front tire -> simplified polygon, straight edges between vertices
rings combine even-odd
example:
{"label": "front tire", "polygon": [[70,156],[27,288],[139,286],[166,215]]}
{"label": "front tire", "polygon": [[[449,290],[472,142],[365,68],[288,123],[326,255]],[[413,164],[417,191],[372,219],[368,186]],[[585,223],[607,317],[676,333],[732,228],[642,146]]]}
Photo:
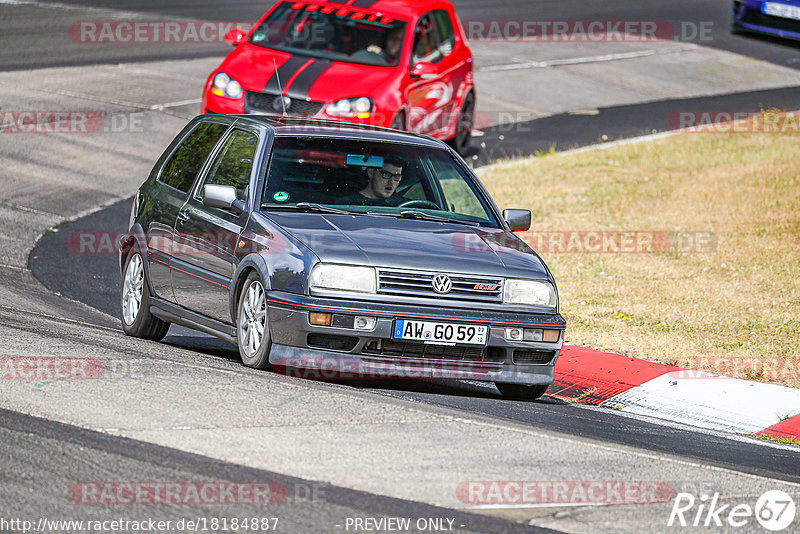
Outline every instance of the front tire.
{"label": "front tire", "polygon": [[271,339],[268,318],[265,287],[259,275],[253,271],[247,278],[240,293],[237,314],[237,343],[241,360],[245,366],[260,369],[270,369],[269,356],[271,348]]}
{"label": "front tire", "polygon": [[466,155],[469,149],[471,140],[474,121],[475,100],[473,94],[469,93],[466,97],[459,113],[456,129],[455,137],[450,142],[451,146],[455,149],[458,154],[462,156]]}
{"label": "front tire", "polygon": [[144,268],[144,260],[140,252],[132,252],[126,260],[120,295],[120,312],[123,331],[130,336],[156,341],[163,339],[169,330],[170,324],[152,315],[149,309],[149,302],[150,296]]}
{"label": "front tire", "polygon": [[515,400],[529,401],[533,401],[541,397],[547,390],[549,385],[545,384],[539,385],[528,385],[504,383],[497,382],[495,385],[504,397]]}
{"label": "front tire", "polygon": [[401,109],[395,116],[389,128],[401,131],[405,131],[406,129],[405,118],[405,114]]}

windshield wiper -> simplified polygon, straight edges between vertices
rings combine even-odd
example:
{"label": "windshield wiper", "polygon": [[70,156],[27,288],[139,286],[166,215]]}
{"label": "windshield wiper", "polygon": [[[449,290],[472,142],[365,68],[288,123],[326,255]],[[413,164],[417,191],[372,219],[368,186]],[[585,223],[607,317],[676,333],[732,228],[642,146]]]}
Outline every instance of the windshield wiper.
{"label": "windshield wiper", "polygon": [[398,213],[390,213],[368,212],[369,215],[375,215],[388,216],[398,218],[424,220],[457,224],[472,226],[479,226],[479,223],[432,215],[419,211],[408,210]]}
{"label": "windshield wiper", "polygon": [[295,204],[262,204],[262,209],[290,209],[300,211],[305,211],[325,213],[351,215],[357,212],[347,211],[321,205],[316,203],[302,202]]}

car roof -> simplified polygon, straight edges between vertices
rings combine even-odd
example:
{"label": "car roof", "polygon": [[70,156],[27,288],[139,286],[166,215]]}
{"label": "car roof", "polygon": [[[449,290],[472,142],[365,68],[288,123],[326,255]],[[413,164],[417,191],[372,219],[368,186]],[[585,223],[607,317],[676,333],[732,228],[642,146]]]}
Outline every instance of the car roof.
{"label": "car roof", "polygon": [[[452,3],[447,0],[378,0],[374,2],[367,0],[360,2],[357,0],[353,3],[346,6],[344,3],[332,2],[324,2],[330,3],[338,8],[359,12],[378,13],[410,19],[427,12],[436,9],[447,9],[452,7]],[[321,1],[301,1],[296,4],[320,5]],[[362,4],[369,7],[361,7]]]}
{"label": "car roof", "polygon": [[442,149],[446,146],[443,142],[424,135],[402,132],[381,127],[337,121],[314,119],[300,117],[259,115],[223,115],[209,114],[201,117],[218,119],[224,117],[235,120],[240,123],[251,123],[274,131],[276,136],[304,136],[334,137],[403,143],[409,143]]}

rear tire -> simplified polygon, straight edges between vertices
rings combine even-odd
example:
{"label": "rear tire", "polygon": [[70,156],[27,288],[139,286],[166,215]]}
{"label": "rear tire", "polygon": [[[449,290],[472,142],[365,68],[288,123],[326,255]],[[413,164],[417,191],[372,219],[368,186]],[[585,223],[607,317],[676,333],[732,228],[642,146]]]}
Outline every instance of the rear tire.
{"label": "rear tire", "polygon": [[504,397],[515,400],[529,401],[533,401],[541,397],[548,389],[549,385],[545,384],[539,385],[527,385],[504,383],[497,382],[495,385]]}
{"label": "rear tire", "polygon": [[270,369],[269,357],[271,346],[271,339],[269,327],[265,288],[260,276],[255,272],[251,272],[247,278],[238,299],[237,320],[237,343],[241,360],[245,366],[260,369]]}
{"label": "rear tire", "polygon": [[135,250],[126,259],[120,294],[120,316],[124,332],[130,336],[155,341],[163,340],[171,324],[152,315],[149,309],[150,294],[142,255]]}

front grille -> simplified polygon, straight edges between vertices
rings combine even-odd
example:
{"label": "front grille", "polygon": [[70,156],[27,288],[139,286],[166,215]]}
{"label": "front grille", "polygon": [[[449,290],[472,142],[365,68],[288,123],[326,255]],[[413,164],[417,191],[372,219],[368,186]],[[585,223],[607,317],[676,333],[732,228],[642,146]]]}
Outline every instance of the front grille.
{"label": "front grille", "polygon": [[[281,95],[245,91],[245,97],[244,112],[257,114],[282,115],[283,109],[279,99]],[[293,99],[287,112],[290,116],[313,117],[321,110],[324,105],[323,103]],[[277,110],[274,106],[277,99]]]}
{"label": "front grille", "polygon": [[443,360],[474,361],[482,361],[486,351],[485,347],[462,347],[416,343],[409,343],[386,340],[373,340],[364,347],[363,354],[403,358],[423,358]]}
{"label": "front grille", "polygon": [[533,364],[549,364],[555,356],[555,351],[546,351],[523,349],[517,349],[513,351],[513,363],[518,365]]}
{"label": "front grille", "polygon": [[[453,285],[450,293],[440,294],[433,290],[433,279],[438,273],[431,273],[393,270],[379,270],[379,285],[378,292],[382,294],[443,299],[452,299],[489,302],[501,302],[503,279],[486,277],[455,274],[448,274]],[[481,285],[490,287],[492,289],[475,289]]]}

